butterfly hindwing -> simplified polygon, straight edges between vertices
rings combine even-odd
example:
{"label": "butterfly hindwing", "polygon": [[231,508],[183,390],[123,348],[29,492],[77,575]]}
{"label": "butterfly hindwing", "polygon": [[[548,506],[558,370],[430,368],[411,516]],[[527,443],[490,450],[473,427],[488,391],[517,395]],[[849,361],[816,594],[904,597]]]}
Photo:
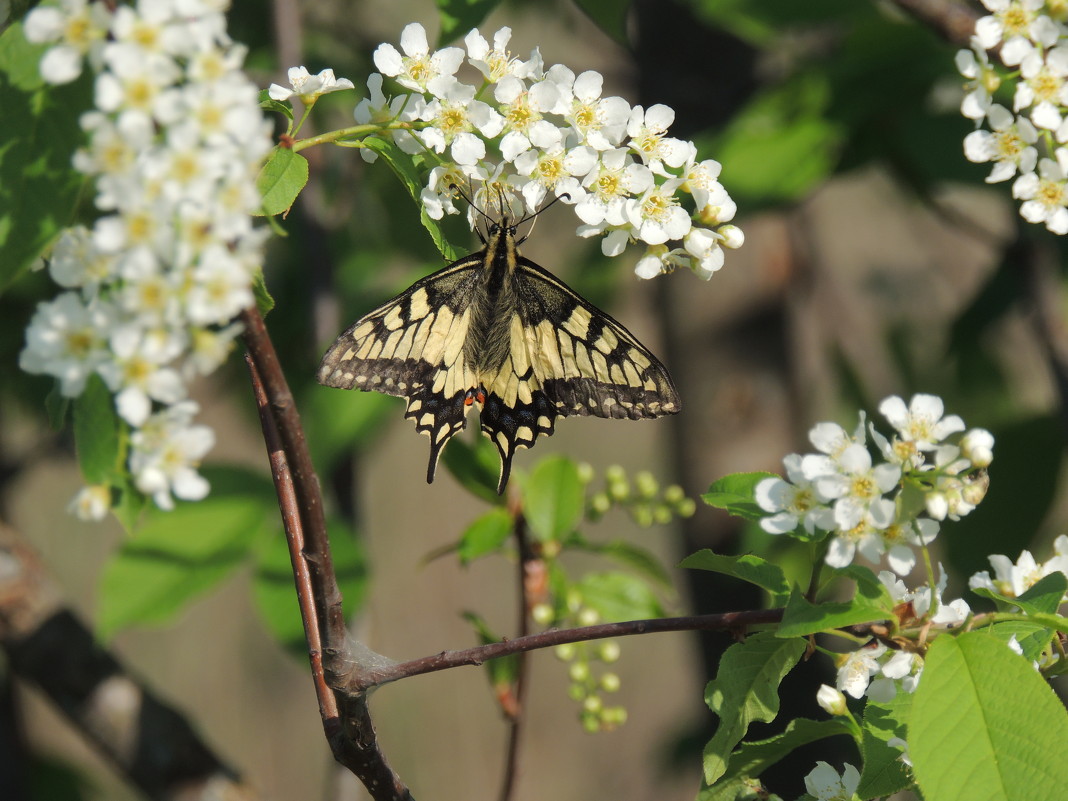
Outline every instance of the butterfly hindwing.
{"label": "butterfly hindwing", "polygon": [[482,377],[487,396],[481,415],[481,429],[497,446],[502,460],[501,489],[507,480],[512,456],[517,448],[531,448],[539,437],[552,435],[557,416],[588,415],[609,418],[649,419],[679,411],[680,399],[664,366],[627,329],[534,262],[518,256],[514,279],[515,302],[509,329],[509,356],[494,377]]}
{"label": "butterfly hindwing", "polygon": [[432,444],[427,479],[432,482],[440,450],[451,436],[464,428],[471,403],[468,395],[475,381],[465,350],[471,319],[471,298],[476,289],[483,263],[480,253],[460,260],[419,281],[404,292],[361,318],[339,337],[323,357],[318,373],[319,383],[333,387],[376,391],[407,398],[405,418],[414,420],[418,432],[427,434]]}
{"label": "butterfly hindwing", "polygon": [[441,450],[450,437],[465,427],[467,411],[478,405],[482,432],[496,445],[502,461],[498,492],[504,493],[516,449],[533,447],[539,437],[552,435],[557,417],[575,415],[636,419],[657,417],[679,411],[680,399],[663,365],[623,326],[585,300],[550,273],[516,252],[515,229],[505,220],[490,226],[484,249],[421,280],[395,298],[361,318],[334,343],[322,360],[317,379],[326,386],[377,391],[407,398],[405,416],[432,440],[427,480],[432,482]]}

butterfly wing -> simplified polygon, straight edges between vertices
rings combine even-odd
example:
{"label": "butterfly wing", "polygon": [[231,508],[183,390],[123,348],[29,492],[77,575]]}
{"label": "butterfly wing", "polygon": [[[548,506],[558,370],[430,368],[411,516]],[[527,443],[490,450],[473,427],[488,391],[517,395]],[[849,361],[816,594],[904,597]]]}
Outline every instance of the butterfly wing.
{"label": "butterfly wing", "polygon": [[404,292],[356,321],[325,353],[317,374],[318,382],[330,387],[375,391],[406,398],[405,418],[415,421],[416,429],[430,438],[431,448],[427,479],[432,482],[441,450],[450,437],[464,428],[475,381],[465,350],[479,274],[483,266],[483,254],[476,252],[415,283]]}
{"label": "butterfly wing", "polygon": [[496,444],[503,462],[499,492],[507,481],[515,449],[533,447],[538,437],[552,435],[557,416],[590,415],[607,418],[649,419],[680,411],[680,398],[663,364],[622,325],[573,291],[558,278],[528,259],[518,256],[514,282],[516,300],[509,330],[510,341],[509,356],[494,377],[483,376],[486,397],[480,420],[482,431]]}

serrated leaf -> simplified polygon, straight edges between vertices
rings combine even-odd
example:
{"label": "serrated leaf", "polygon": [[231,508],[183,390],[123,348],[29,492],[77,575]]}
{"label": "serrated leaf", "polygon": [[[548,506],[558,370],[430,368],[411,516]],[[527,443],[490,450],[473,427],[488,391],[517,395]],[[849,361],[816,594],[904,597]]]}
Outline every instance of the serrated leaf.
{"label": "serrated leaf", "polygon": [[1060,606],[1065,593],[1068,589],[1068,576],[1059,571],[1054,571],[1041,579],[1016,598],[1015,602],[1025,613],[1034,614],[1055,614]]}
{"label": "serrated leaf", "polygon": [[81,471],[88,484],[107,484],[111,482],[119,465],[122,423],[115,410],[113,396],[99,376],[93,375],[87,383],[84,391],[73,403],[73,422],[76,450]]}
{"label": "serrated leaf", "polygon": [[586,573],[575,586],[581,594],[583,606],[595,609],[604,622],[613,622],[660,617],[664,614],[663,607],[649,586],[643,580],[628,574],[616,572]]}
{"label": "serrated leaf", "polygon": [[462,564],[467,564],[480,557],[496,551],[510,536],[514,527],[514,520],[504,507],[495,507],[478,518],[465,530],[459,542],[458,553]]}
{"label": "serrated leaf", "polygon": [[196,503],[180,503],[170,512],[155,511],[146,523],[129,539],[105,567],[100,587],[99,632],[105,640],[121,629],[134,625],[159,624],[172,618],[186,603],[212,586],[246,560],[255,537],[264,529],[268,508],[263,499],[246,496],[228,496],[217,494]]}
{"label": "serrated leaf", "polygon": [[[957,637],[939,636],[927,652],[923,673],[915,693],[907,737],[914,774],[926,801],[952,801],[981,798],[985,801],[1032,801],[1037,798],[1061,798],[1068,781],[1068,715],[1062,702],[1027,660],[1011,651],[1004,643],[984,632],[970,632]],[[953,759],[946,759],[947,747],[952,747]]]}
{"label": "serrated leaf", "polygon": [[1022,651],[1022,655],[1030,661],[1036,661],[1050,644],[1051,640],[1054,635],[1053,631],[1049,628],[1030,621],[1003,621],[993,625],[987,630],[994,636],[1008,644],[1014,637]]}
{"label": "serrated leaf", "polygon": [[497,487],[500,470],[500,462],[496,449],[488,439],[480,437],[472,444],[455,436],[442,452],[441,461],[458,482],[475,496],[494,505],[504,505],[506,496],[497,495]]}
{"label": "serrated leaf", "polygon": [[714,786],[704,784],[697,797],[698,801],[732,801],[743,786],[743,781],[751,777],[757,777],[801,746],[829,737],[850,735],[849,729],[840,718],[817,721],[801,718],[790,721],[782,732],[764,740],[741,743],[731,755],[729,767],[722,777],[717,780]]}
{"label": "serrated leaf", "polygon": [[257,187],[262,199],[262,208],[259,213],[269,216],[285,213],[289,210],[308,181],[309,169],[307,160],[300,154],[287,147],[275,146],[257,177]]}
{"label": "serrated leaf", "polygon": [[541,541],[561,540],[571,533],[584,517],[585,486],[580,479],[577,465],[565,456],[553,455],[542,460],[533,469],[523,488],[523,512],[533,535]]}
{"label": "serrated leaf", "polygon": [[420,219],[424,227],[430,234],[435,246],[445,259],[451,263],[465,254],[448,241],[440,224],[428,215],[420,200],[423,187],[423,181],[414,164],[411,156],[400,150],[392,140],[371,136],[362,140],[364,146],[379,154],[386,162],[407,189],[409,194],[420,210]]}
{"label": "serrated leaf", "polygon": [[464,34],[480,25],[494,8],[500,4],[501,0],[436,0],[441,26],[438,44],[443,46],[454,40],[458,36]]}
{"label": "serrated leaf", "polygon": [[758,472],[732,474],[719,479],[710,486],[709,491],[701,496],[705,503],[724,510],[733,516],[755,521],[767,516],[768,512],[760,508],[754,499],[756,486],[761,480],[780,477],[772,473]]}
{"label": "serrated leaf", "polygon": [[790,591],[789,585],[781,568],[759,557],[751,555],[731,556],[716,554],[708,548],[688,556],[679,563],[679,567],[690,569],[700,569],[731,576],[756,585],[770,593],[774,599],[786,598]]}
{"label": "serrated leaf", "polygon": [[[269,532],[256,551],[256,563],[252,589],[256,608],[265,625],[279,643],[296,656],[306,658],[308,648],[296,594],[291,558],[284,531],[276,529]],[[339,588],[342,592],[344,613],[348,618],[361,608],[366,598],[368,587],[368,571],[365,551],[351,530],[338,519],[328,519],[327,527],[331,553]]]}
{"label": "serrated leaf", "polygon": [[901,759],[903,753],[902,749],[887,743],[892,738],[906,739],[906,729],[912,706],[912,694],[899,690],[892,701],[881,703],[869,700],[866,705],[862,727],[862,772],[857,792],[862,800],[892,795],[912,785],[912,779],[907,767]]}
{"label": "serrated leaf", "polygon": [[80,115],[92,107],[92,80],[88,74],[65,86],[45,86],[36,67],[45,48],[27,43],[20,24],[15,23],[0,36],[0,108],[4,109],[5,120],[18,121],[17,125],[7,125],[0,146],[0,292],[5,289],[34,263],[62,229],[74,222],[79,191],[85,180],[71,165],[72,153],[84,142],[84,133],[78,122]]}
{"label": "serrated leaf", "polygon": [[721,658],[716,677],[706,686],[705,701],[720,719],[715,733],[705,747],[703,757],[705,784],[712,785],[727,772],[731,753],[744,736],[752,722],[769,722],[775,718],[779,709],[778,687],[782,680],[799,660],[806,646],[801,639],[783,640],[762,631],[727,649]]}

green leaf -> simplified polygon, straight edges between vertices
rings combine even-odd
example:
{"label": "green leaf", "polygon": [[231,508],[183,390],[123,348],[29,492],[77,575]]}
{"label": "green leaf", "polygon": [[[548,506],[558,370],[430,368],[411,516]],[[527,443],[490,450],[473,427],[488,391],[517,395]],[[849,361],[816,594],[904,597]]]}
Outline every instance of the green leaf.
{"label": "green leaf", "polygon": [[703,786],[697,797],[698,801],[733,801],[748,779],[758,776],[800,747],[809,743],[835,736],[850,735],[849,727],[839,718],[817,721],[801,718],[790,721],[782,732],[764,740],[744,742],[732,753],[729,766],[724,774],[711,786],[703,782]]}
{"label": "green leaf", "polygon": [[420,200],[424,181],[416,169],[412,156],[405,153],[390,139],[371,136],[362,140],[363,146],[379,154],[386,162],[407,189],[409,194],[420,210],[420,219],[423,225],[430,234],[436,248],[448,262],[453,262],[465,254],[449,243],[440,224],[428,215]]}
{"label": "green leaf", "polygon": [[903,750],[887,743],[892,738],[906,739],[906,727],[910,716],[913,698],[912,694],[899,690],[890,702],[880,703],[869,700],[865,707],[862,743],[862,773],[857,792],[862,799],[890,796],[912,785],[912,778],[902,759]]}
{"label": "green leaf", "polygon": [[688,556],[678,565],[683,568],[705,570],[734,577],[753,584],[769,592],[777,604],[788,596],[790,589],[783,570],[778,566],[756,556],[751,555],[729,556],[716,554],[708,548]]}
{"label": "green leaf", "polygon": [[586,573],[575,586],[581,594],[583,605],[595,609],[604,622],[616,622],[664,616],[664,609],[647,583],[633,575],[617,572]]}
{"label": "green leaf", "polygon": [[72,154],[85,139],[78,121],[81,114],[92,107],[92,78],[87,74],[69,84],[58,87],[43,85],[37,70],[41,55],[46,48],[26,43],[21,24],[15,23],[0,36],[0,103],[5,120],[19,123],[7,125],[0,146],[0,292],[6,288],[32,265],[62,229],[76,221],[75,213],[79,192],[85,179],[74,170],[71,164]]}
{"label": "green leaf", "polygon": [[252,288],[257,308],[261,315],[265,317],[275,306],[275,301],[267,289],[262,271],[257,271],[253,277]]}
{"label": "green leaf", "polygon": [[523,511],[533,536],[542,541],[561,540],[571,533],[584,517],[585,486],[580,479],[577,465],[565,456],[553,455],[542,460],[535,466],[523,488]]}
{"label": "green leaf", "polygon": [[113,397],[101,378],[95,375],[88,380],[84,393],[73,401],[73,424],[76,448],[80,469],[88,484],[110,484],[120,466],[121,435],[123,424],[115,411]]}
{"label": "green leaf", "polygon": [[[518,679],[520,660],[519,654],[513,654],[501,658],[485,661],[485,667],[492,687],[509,686]],[[485,645],[500,642],[504,639],[492,631],[486,621],[476,613],[468,611],[463,613],[463,617],[473,626],[478,636],[480,644]]]}
{"label": "green leaf", "polygon": [[[306,658],[308,649],[294,584],[294,577],[289,548],[284,531],[276,528],[265,537],[256,551],[256,563],[252,587],[254,601],[259,615],[270,632],[284,647],[296,656]],[[352,531],[339,519],[328,519],[327,524],[332,558],[339,587],[342,593],[344,613],[348,618],[361,608],[366,598],[369,584],[367,561],[365,551]]]}
{"label": "green leaf", "polygon": [[218,582],[245,560],[257,535],[265,529],[266,514],[273,511],[264,499],[247,496],[229,496],[219,493],[199,502],[178,504],[171,512],[154,511],[146,524],[129,539],[106,566],[100,587],[99,632],[106,639],[127,626],[157,624],[169,620],[190,600]]}
{"label": "green leaf", "polygon": [[277,101],[270,97],[268,88],[259,91],[258,99],[260,107],[266,110],[280,113],[290,121],[294,121],[294,115],[291,103],[288,101]]}
{"label": "green leaf", "polygon": [[457,550],[462,564],[467,564],[480,557],[496,551],[508,538],[513,531],[514,521],[510,513],[504,507],[494,507],[477,519],[464,531]]}
{"label": "green leaf", "polygon": [[1055,614],[1061,604],[1061,600],[1068,589],[1068,576],[1058,570],[1041,579],[1016,598],[1014,602],[1020,609],[1029,614]]}
{"label": "green leaf", "polygon": [[705,701],[720,720],[715,733],[705,747],[703,756],[705,784],[712,785],[726,773],[732,751],[746,733],[751,722],[769,722],[775,718],[779,709],[778,685],[800,659],[806,644],[801,639],[781,640],[766,631],[748,636],[745,642],[733,645],[724,652],[715,678],[706,686]]}
{"label": "green leaf", "polygon": [[709,491],[701,496],[706,503],[716,508],[723,509],[733,516],[755,521],[767,516],[768,512],[760,508],[754,500],[756,484],[767,478],[780,478],[772,473],[758,472],[729,474],[710,485]]}
{"label": "green leaf", "polygon": [[441,461],[458,482],[475,496],[494,505],[504,505],[506,497],[497,494],[497,487],[500,470],[500,461],[495,447],[485,437],[480,437],[472,444],[455,436],[442,451]]}
{"label": "green leaf", "polygon": [[629,46],[629,38],[627,34],[627,18],[630,6],[629,0],[575,0],[576,5],[607,34],[618,43],[625,46]]}
{"label": "green leaf", "polygon": [[659,558],[647,549],[622,540],[616,540],[605,543],[590,542],[579,536],[575,536],[564,542],[567,548],[603,555],[636,570],[646,577],[655,581],[666,588],[672,587],[672,579]]}
{"label": "green leaf", "polygon": [[780,637],[798,637],[845,626],[888,619],[893,615],[894,602],[883,584],[867,568],[851,566],[835,572],[856,579],[857,585],[853,599],[847,602],[827,602],[812,604],[804,598],[799,588],[794,587],[785,608],[783,621],[777,632]]}
{"label": "green leaf", "polygon": [[1068,778],[1068,715],[1063,704],[1028,661],[1016,654],[996,638],[980,631],[955,637],[940,635],[927,652],[923,674],[915,693],[907,737],[914,775],[926,801],[950,801],[981,798],[985,801],[1028,801],[1063,797]]}
{"label": "green leaf", "polygon": [[289,210],[308,181],[309,169],[307,160],[290,148],[278,145],[274,148],[257,177],[257,188],[262,198],[262,214],[269,216],[285,213]]}
{"label": "green leaf", "polygon": [[1020,646],[1024,657],[1030,661],[1036,661],[1050,644],[1054,634],[1052,629],[1030,621],[1004,621],[992,625],[987,631],[1003,642],[1007,643],[1015,637],[1016,641]]}
{"label": "green leaf", "polygon": [[441,26],[438,43],[439,47],[445,45],[474,28],[479,26],[493,9],[500,4],[501,0],[436,0]]}

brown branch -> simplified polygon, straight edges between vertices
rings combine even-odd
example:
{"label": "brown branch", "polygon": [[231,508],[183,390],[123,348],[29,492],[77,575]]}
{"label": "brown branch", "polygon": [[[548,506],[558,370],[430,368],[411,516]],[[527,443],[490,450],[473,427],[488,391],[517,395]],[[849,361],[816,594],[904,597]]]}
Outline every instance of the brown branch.
{"label": "brown branch", "polygon": [[557,629],[504,641],[457,651],[447,651],[406,662],[363,670],[345,689],[350,692],[360,693],[377,686],[413,676],[464,666],[478,666],[489,660],[563,644],[616,637],[676,631],[715,630],[743,630],[749,626],[772,624],[782,621],[783,609],[771,609],[681,617],[648,619],[604,624],[561,630]]}
{"label": "brown branch", "polygon": [[981,15],[975,8],[955,0],[891,0],[895,5],[933,30],[945,39],[955,45],[968,46],[975,29],[975,24]]}
{"label": "brown branch", "polygon": [[181,713],[167,705],[127,673],[125,669],[63,603],[61,594],[42,566],[39,557],[16,531],[0,524],[0,644],[15,675],[38,686],[82,734],[106,756],[118,772],[150,798],[166,801],[224,798],[248,801],[256,795],[197,735]]}
{"label": "brown branch", "polygon": [[[254,306],[241,314],[249,362],[266,441],[295,572],[298,596],[306,626],[318,633],[308,638],[317,692],[333,694],[335,704],[319,696],[325,734],[334,758],[358,777],[375,801],[411,801],[411,794],[381,753],[363,693],[336,694],[323,689],[323,682],[335,690],[345,682],[350,673],[358,675],[364,670],[348,645],[341,601],[328,541],[319,486],[296,407],[261,315]],[[315,666],[321,655],[321,677]]]}

